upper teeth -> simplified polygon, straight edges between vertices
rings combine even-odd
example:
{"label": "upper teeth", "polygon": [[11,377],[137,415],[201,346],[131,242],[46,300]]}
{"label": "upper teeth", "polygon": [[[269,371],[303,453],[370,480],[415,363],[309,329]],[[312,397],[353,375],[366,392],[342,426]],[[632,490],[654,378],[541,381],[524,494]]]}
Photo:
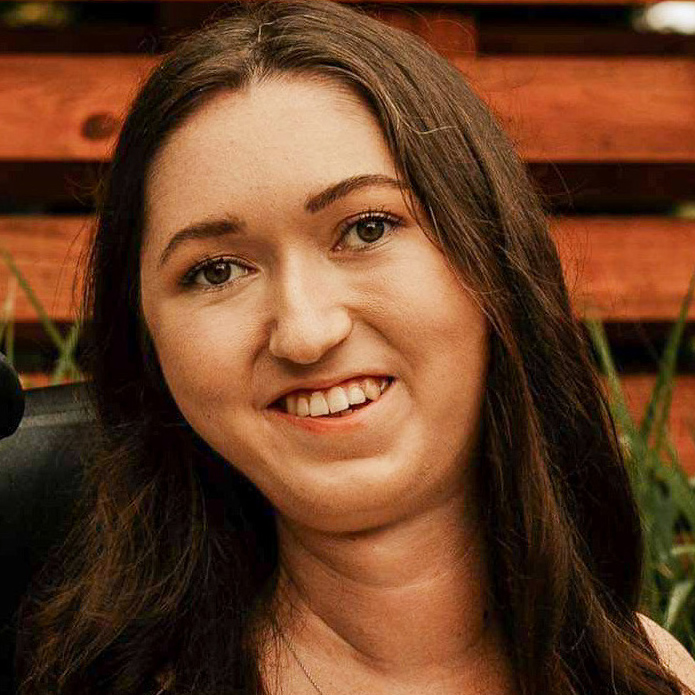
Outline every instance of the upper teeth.
{"label": "upper teeth", "polygon": [[363,403],[367,400],[374,401],[378,399],[390,381],[386,378],[363,377],[357,380],[351,380],[339,386],[335,386],[325,390],[319,390],[308,393],[298,393],[290,394],[283,398],[281,402],[287,412],[300,417],[315,417],[347,410],[351,405]]}

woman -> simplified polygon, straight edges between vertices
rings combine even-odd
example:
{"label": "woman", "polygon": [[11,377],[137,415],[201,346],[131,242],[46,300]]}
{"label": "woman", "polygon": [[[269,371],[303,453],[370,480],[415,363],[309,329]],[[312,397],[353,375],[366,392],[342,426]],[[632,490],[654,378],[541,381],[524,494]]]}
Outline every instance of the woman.
{"label": "woman", "polygon": [[103,438],[89,473],[91,495],[61,582],[27,605],[23,693],[282,693],[293,695],[452,693],[675,693],[691,679],[692,664],[647,623],[664,666],[635,612],[641,567],[641,531],[610,419],[568,301],[560,265],[524,170],[487,111],[456,70],[413,38],[335,4],[307,1],[251,4],[189,39],[155,71],[132,106],[116,150],[92,250],[87,306],[92,315],[92,373]]}

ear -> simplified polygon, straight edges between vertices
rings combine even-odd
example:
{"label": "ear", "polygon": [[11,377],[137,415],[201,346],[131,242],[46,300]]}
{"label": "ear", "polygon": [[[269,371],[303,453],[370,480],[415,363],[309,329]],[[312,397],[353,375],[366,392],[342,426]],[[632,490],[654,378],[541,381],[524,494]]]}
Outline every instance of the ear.
{"label": "ear", "polygon": [[638,617],[652,645],[656,651],[662,663],[666,667],[690,689],[695,691],[695,661],[686,648],[677,641],[668,631],[646,616],[638,613]]}

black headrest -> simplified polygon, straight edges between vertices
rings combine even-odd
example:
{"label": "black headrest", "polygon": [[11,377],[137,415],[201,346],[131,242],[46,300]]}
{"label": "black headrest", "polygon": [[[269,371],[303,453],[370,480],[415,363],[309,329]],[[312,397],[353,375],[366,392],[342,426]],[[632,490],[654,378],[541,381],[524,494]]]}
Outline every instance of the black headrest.
{"label": "black headrest", "polygon": [[44,564],[52,548],[64,541],[73,518],[73,513],[80,488],[82,467],[94,436],[94,420],[86,401],[85,385],[70,385],[27,390],[25,394],[25,414],[13,436],[0,440],[0,565],[3,569],[3,589],[0,595],[0,693],[13,693],[15,688],[12,679],[16,611],[32,577]]}
{"label": "black headrest", "polygon": [[15,431],[21,420],[24,412],[24,396],[18,375],[6,360],[5,356],[0,352],[0,439],[9,436]]}

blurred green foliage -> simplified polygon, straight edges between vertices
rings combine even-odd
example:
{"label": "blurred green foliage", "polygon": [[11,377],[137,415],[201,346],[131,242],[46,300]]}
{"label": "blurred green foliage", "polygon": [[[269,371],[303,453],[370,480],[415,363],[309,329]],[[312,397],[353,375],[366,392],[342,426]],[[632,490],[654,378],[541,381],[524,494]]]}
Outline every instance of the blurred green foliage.
{"label": "blurred green foliage", "polygon": [[[58,353],[50,378],[50,384],[57,384],[79,380],[83,378],[75,357],[80,331],[80,325],[79,320],[72,324],[64,336],[44,309],[40,301],[8,251],[0,247],[0,256],[10,271],[11,281],[8,292],[2,307],[0,318],[0,348],[5,354],[10,364],[14,364],[15,357],[14,350],[14,310],[17,286],[25,293],[34,309],[45,332]],[[25,387],[32,386],[24,382]]]}
{"label": "blurred green foliage", "polygon": [[[694,481],[688,479],[680,463],[678,454],[669,437],[668,422],[675,379],[676,363],[695,286],[694,274],[661,358],[657,378],[645,412],[638,423],[629,413],[624,394],[601,322],[595,319],[585,319],[586,324],[607,382],[610,408],[619,431],[627,467],[641,512],[646,544],[646,555],[642,611],[671,632],[691,653],[695,653],[695,492]],[[695,443],[695,429],[692,434]]]}

